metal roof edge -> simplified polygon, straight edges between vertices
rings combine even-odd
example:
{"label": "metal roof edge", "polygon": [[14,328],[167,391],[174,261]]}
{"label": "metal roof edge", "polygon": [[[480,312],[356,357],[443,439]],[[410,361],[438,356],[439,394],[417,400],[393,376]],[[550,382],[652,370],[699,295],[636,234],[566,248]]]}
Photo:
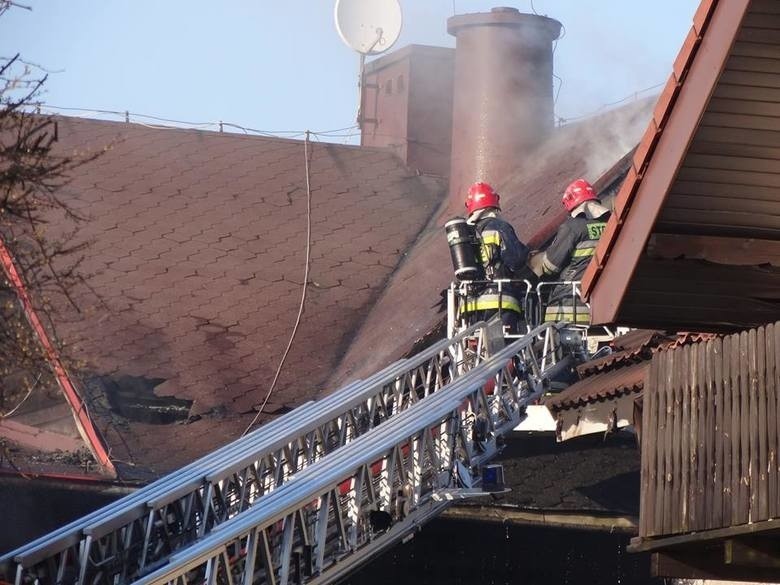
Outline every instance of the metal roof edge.
{"label": "metal roof edge", "polygon": [[[617,196],[615,209],[594,256],[583,277],[582,287],[583,295],[590,300],[593,322],[598,324],[615,322],[637,263],[677,172],[724,66],[751,0],[720,1],[716,0],[702,0],[693,19],[693,24],[674,63],[673,70],[659,98],[651,120],[634,156],[631,168]],[[628,235],[619,238],[626,227]]]}

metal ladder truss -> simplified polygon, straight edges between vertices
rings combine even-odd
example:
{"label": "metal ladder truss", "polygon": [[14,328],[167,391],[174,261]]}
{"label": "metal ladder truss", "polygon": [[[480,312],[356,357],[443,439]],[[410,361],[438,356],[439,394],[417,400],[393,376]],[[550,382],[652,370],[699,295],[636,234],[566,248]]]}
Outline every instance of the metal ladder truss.
{"label": "metal ladder truss", "polygon": [[[15,563],[15,585],[30,583],[105,583],[126,582],[166,560],[172,552],[203,536],[225,521],[249,509],[258,498],[281,485],[310,464],[342,447],[380,423],[388,420],[449,383],[465,369],[475,366],[486,353],[486,336],[494,333],[486,323],[480,322],[451,339],[444,340],[408,359],[402,359],[365,380],[354,382],[316,402],[308,402],[282,417],[133,493],[26,545],[0,558],[0,572],[10,577]],[[464,350],[464,339],[478,340],[471,349]]]}
{"label": "metal ladder truss", "polygon": [[[462,486],[480,486],[479,469],[500,451],[500,436],[514,428],[524,415],[524,407],[542,394],[544,381],[534,349],[545,330],[556,326],[548,324],[504,348],[449,384],[445,391],[436,392],[300,472],[282,486],[262,496],[254,507],[220,525],[200,540],[170,556],[166,564],[137,579],[136,585],[201,583],[205,585],[300,584],[322,584],[338,580],[382,550],[415,532],[422,524],[451,504],[444,494]],[[105,582],[93,577],[91,584]]]}

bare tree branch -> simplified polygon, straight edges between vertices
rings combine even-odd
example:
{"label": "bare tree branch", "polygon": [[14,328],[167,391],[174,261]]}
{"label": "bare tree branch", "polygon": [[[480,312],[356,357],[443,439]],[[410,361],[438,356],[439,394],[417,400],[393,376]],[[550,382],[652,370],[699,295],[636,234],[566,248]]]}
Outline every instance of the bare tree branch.
{"label": "bare tree branch", "polygon": [[[85,219],[70,206],[65,187],[75,170],[99,156],[102,152],[84,155],[61,154],[55,147],[58,131],[56,117],[32,113],[48,76],[43,68],[25,61],[16,54],[8,58],[0,57],[0,239],[10,251],[26,288],[57,347],[62,350],[64,346],[55,329],[55,308],[65,303],[79,311],[73,289],[78,286],[84,287],[85,278],[80,269],[89,242],[79,240],[79,226]],[[17,291],[4,271],[0,267],[0,413],[5,412],[33,392],[34,388],[47,386],[52,379],[44,351],[29,325]],[[9,0],[0,0],[0,17],[11,8],[30,8]],[[67,352],[62,356],[69,362]]]}

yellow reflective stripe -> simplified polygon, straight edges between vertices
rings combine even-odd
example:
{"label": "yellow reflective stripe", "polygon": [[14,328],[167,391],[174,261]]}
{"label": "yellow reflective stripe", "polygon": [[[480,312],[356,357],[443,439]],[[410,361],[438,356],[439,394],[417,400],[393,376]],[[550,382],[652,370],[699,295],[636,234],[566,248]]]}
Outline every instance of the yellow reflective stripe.
{"label": "yellow reflective stripe", "polygon": [[572,257],[576,258],[583,257],[592,256],[595,250],[595,246],[590,248],[575,249],[573,253],[572,252]]}
{"label": "yellow reflective stripe", "polygon": [[491,245],[500,246],[501,242],[501,237],[499,232],[494,230],[486,230],[482,232],[481,237],[483,244],[487,245]]}
{"label": "yellow reflective stripe", "polygon": [[475,298],[468,298],[462,301],[459,308],[461,314],[470,312],[488,310],[497,310],[500,308],[503,310],[512,310],[521,313],[522,309],[519,302],[515,298],[504,295],[499,301],[498,295],[487,295],[487,296]]}
{"label": "yellow reflective stripe", "polygon": [[577,310],[576,317],[574,311],[568,308],[564,309],[548,307],[545,312],[545,321],[559,321],[580,324],[590,324],[590,310],[586,307]]}

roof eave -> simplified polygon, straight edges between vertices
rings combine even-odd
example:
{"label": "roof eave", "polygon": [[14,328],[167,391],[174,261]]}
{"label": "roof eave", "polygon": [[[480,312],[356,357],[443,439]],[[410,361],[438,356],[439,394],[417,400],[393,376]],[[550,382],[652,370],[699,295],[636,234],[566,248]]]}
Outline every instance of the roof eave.
{"label": "roof eave", "polygon": [[600,324],[620,322],[620,309],[640,257],[687,151],[737,35],[751,0],[735,0],[727,2],[716,0],[703,0],[694,18],[694,23],[675,62],[673,71],[660,97],[652,118],[634,157],[632,166],[616,200],[616,209],[597,248],[595,256],[583,278],[583,292],[590,301],[593,323]]}

